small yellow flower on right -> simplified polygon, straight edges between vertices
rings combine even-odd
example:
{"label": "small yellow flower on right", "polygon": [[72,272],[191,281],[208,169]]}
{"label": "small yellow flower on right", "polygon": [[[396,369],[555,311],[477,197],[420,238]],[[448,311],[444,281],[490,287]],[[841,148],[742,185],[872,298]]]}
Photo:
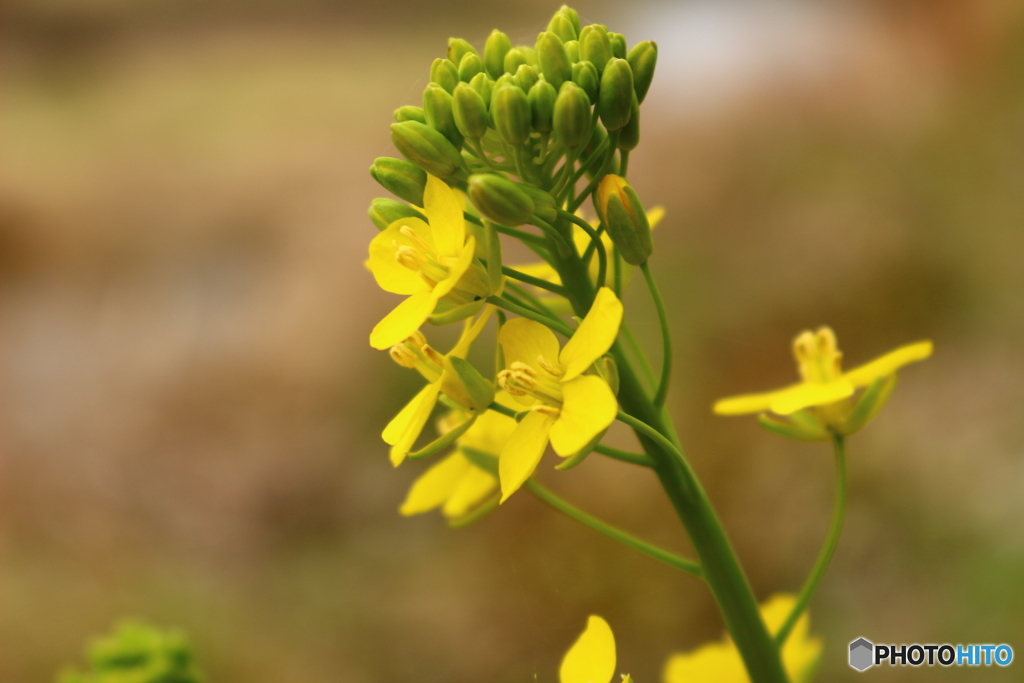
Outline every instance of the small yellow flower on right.
{"label": "small yellow flower on right", "polygon": [[[835,333],[828,327],[822,327],[815,331],[805,330],[794,339],[793,349],[802,382],[773,391],[735,396],[718,400],[712,409],[718,415],[734,415],[760,413],[759,423],[768,430],[792,438],[811,441],[828,440],[834,435],[848,435],[857,432],[873,418],[885,403],[895,386],[896,371],[905,365],[926,359],[933,353],[932,341],[922,341],[903,346],[846,372],[841,369],[842,354],[838,348]],[[768,415],[765,410],[778,415],[781,419]]]}

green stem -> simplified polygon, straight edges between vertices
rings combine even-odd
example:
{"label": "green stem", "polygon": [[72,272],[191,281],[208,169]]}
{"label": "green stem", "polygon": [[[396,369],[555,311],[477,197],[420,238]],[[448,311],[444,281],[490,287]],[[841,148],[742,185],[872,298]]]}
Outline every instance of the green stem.
{"label": "green stem", "polygon": [[831,523],[825,543],[806,582],[803,587],[791,612],[775,636],[775,641],[781,649],[801,615],[807,608],[817,587],[824,575],[836,550],[844,521],[847,499],[847,480],[845,439],[843,435],[834,434],[836,469],[836,495]]}
{"label": "green stem", "polygon": [[574,213],[584,201],[597,187],[603,177],[607,172],[612,160],[613,160],[617,142],[619,135],[619,131],[611,131],[607,140],[609,145],[609,151],[607,152],[598,172],[594,175],[592,180],[575,201],[571,202],[567,209],[569,213]]}
{"label": "green stem", "polygon": [[653,467],[654,462],[649,456],[643,453],[634,453],[599,444],[594,449],[595,452],[620,461],[647,467]]}
{"label": "green stem", "polygon": [[530,478],[524,486],[541,500],[553,508],[612,539],[664,563],[699,578],[702,578],[702,570],[698,563],[680,557],[622,531],[576,508]]}
{"label": "green stem", "polygon": [[645,261],[640,266],[656,308],[662,335],[663,353],[661,375],[654,401],[655,406],[660,409],[664,405],[666,400],[671,376],[672,362],[672,346],[668,315],[661,295],[649,267],[649,261]]}
{"label": "green stem", "polygon": [[[533,249],[535,247],[545,248],[547,243],[544,238],[513,228],[494,223],[491,223],[499,233],[521,240]],[[464,212],[464,219],[479,226],[483,226],[483,222],[477,217],[467,212]]]}
{"label": "green stem", "polygon": [[624,178],[626,177],[627,173],[629,158],[629,150],[620,150],[620,162],[619,175]]}
{"label": "green stem", "polygon": [[498,296],[491,296],[487,298],[487,302],[505,310],[540,323],[562,334],[567,337],[571,337],[573,333],[572,328],[560,321],[539,313]]}
{"label": "green stem", "polygon": [[646,381],[650,387],[651,391],[654,391],[655,385],[655,377],[650,364],[647,359],[631,326],[625,320],[619,328],[631,354],[638,363]]}
{"label": "green stem", "polygon": [[[598,286],[602,286],[605,280],[607,271],[607,254],[600,234],[591,227],[586,221],[571,213],[559,209],[560,215],[567,220],[571,221],[585,231],[591,240],[591,244],[597,250],[599,267],[597,280]],[[583,261],[586,262],[585,256]]]}
{"label": "green stem", "polygon": [[521,286],[513,282],[506,282],[508,289],[514,292],[516,298],[538,312],[543,314],[551,318],[557,318],[557,314],[554,312],[538,298]]}
{"label": "green stem", "polygon": [[502,271],[506,276],[548,291],[552,292],[561,296],[565,296],[565,288],[559,285],[527,274],[506,266],[502,266]]}

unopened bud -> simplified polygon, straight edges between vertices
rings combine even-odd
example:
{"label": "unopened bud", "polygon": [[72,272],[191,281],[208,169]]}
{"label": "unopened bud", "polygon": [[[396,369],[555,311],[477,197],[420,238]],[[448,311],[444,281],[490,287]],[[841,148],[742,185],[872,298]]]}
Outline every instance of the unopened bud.
{"label": "unopened bud", "polygon": [[510,74],[514,75],[520,66],[528,63],[527,59],[519,48],[512,48],[505,56],[503,64],[503,69],[504,73]]}
{"label": "unopened bud", "polygon": [[462,82],[469,83],[476,74],[483,73],[484,69],[482,60],[476,53],[469,53],[464,56],[459,64],[458,70],[459,78]]}
{"label": "unopened bud", "polygon": [[528,65],[538,68],[538,62],[536,50],[533,46],[525,45],[518,45],[513,48],[518,50]]}
{"label": "unopened bud", "polygon": [[577,35],[579,35],[582,25],[577,11],[567,5],[563,4],[557,12],[557,13],[562,15],[569,19]]}
{"label": "unopened bud", "polygon": [[561,38],[550,30],[539,35],[536,45],[538,63],[545,78],[556,90],[561,87],[562,83],[571,78],[572,74],[572,65]]}
{"label": "unopened bud", "polygon": [[531,115],[529,104],[526,93],[516,85],[505,85],[498,88],[493,95],[491,114],[494,126],[502,140],[506,143],[512,145],[519,145],[526,141],[530,135]]}
{"label": "unopened bud", "polygon": [[592,103],[598,100],[600,81],[600,77],[595,66],[590,61],[580,61],[573,65],[572,80],[584,90]]}
{"label": "unopened bud", "polygon": [[456,66],[451,60],[440,58],[436,58],[432,64],[430,71],[430,81],[439,85],[450,94],[453,92],[455,87],[459,81],[458,71]]}
{"label": "unopened bud", "polygon": [[608,36],[612,49],[612,53],[615,58],[625,59],[627,55],[625,38],[621,33],[609,32]]}
{"label": "unopened bud", "polygon": [[463,136],[455,124],[453,109],[453,97],[439,85],[432,83],[425,88],[423,96],[423,108],[425,113],[427,125],[442,133],[457,149],[462,147]]}
{"label": "unopened bud", "polygon": [[400,107],[394,111],[394,118],[396,122],[400,122],[412,120],[426,123],[425,111],[420,107],[409,105]]}
{"label": "unopened bud", "polygon": [[627,59],[632,69],[635,89],[639,103],[642,103],[650,87],[654,75],[658,51],[657,44],[652,41],[644,41],[634,46],[629,52]]}
{"label": "unopened bud", "polygon": [[644,263],[653,252],[650,229],[646,214],[635,191],[623,178],[613,174],[608,174],[603,177],[598,188],[596,200],[598,212],[612,241],[626,262],[636,266]]}
{"label": "unopened bud", "polygon": [[554,198],[547,192],[538,188],[533,187],[524,183],[521,183],[517,186],[530,197],[533,203],[533,209],[534,215],[549,224],[553,223],[557,217],[558,213],[557,206]]}
{"label": "unopened bud", "polygon": [[568,56],[571,62],[574,64],[580,60],[579,44],[577,40],[571,40],[569,41],[565,41],[564,45]]}
{"label": "unopened bud", "polygon": [[599,73],[603,73],[606,63],[614,57],[608,33],[605,27],[600,25],[590,25],[583,28],[579,36],[580,50],[580,59],[592,62]]}
{"label": "unopened bud", "polygon": [[591,103],[585,91],[573,82],[569,81],[562,85],[555,102],[553,116],[553,128],[556,138],[568,148],[575,148],[585,143],[590,135],[591,109]]}
{"label": "unopened bud", "polygon": [[631,112],[629,121],[620,131],[617,143],[617,147],[621,150],[631,151],[638,146],[640,138],[640,110],[637,96],[635,92],[632,95]]}
{"label": "unopened bud", "polygon": [[547,80],[539,80],[529,91],[528,96],[531,112],[532,127],[535,131],[545,134],[551,132],[555,102],[557,97],[557,91]]}
{"label": "unopened bud", "polygon": [[476,49],[466,40],[459,38],[449,38],[449,45],[447,54],[447,58],[454,64],[461,65],[463,58],[468,54],[477,54]]}
{"label": "unopened bud", "polygon": [[487,73],[494,79],[499,78],[501,74],[505,72],[504,65],[504,61],[507,54],[512,48],[511,42],[507,35],[500,31],[495,29],[488,38],[485,44],[483,61]]}
{"label": "unopened bud", "polygon": [[495,391],[493,382],[484,378],[468,360],[455,356],[451,356],[445,359],[444,370],[441,381],[441,389],[444,394],[466,409],[481,412],[493,403]]}
{"label": "unopened bud", "polygon": [[444,178],[454,173],[462,164],[462,158],[458,150],[442,133],[427,125],[414,121],[391,124],[391,138],[396,147],[405,157],[425,171],[439,178]]}
{"label": "unopened bud", "polygon": [[547,31],[551,32],[558,36],[563,42],[577,39],[577,31],[570,18],[566,13],[559,11],[551,19],[547,27]]}
{"label": "unopened bud", "polygon": [[634,93],[632,72],[627,61],[623,59],[613,59],[607,65],[602,75],[598,103],[598,110],[602,122],[608,131],[618,130],[628,123],[631,111],[631,105]]}
{"label": "unopened bud", "polygon": [[470,84],[460,83],[455,90],[453,100],[453,111],[455,124],[462,135],[471,140],[478,140],[484,136],[488,128],[489,123],[486,105],[484,100],[481,96]]}
{"label": "unopened bud", "polygon": [[[396,196],[417,206],[423,206],[423,195],[426,182],[426,173],[422,169],[407,161],[388,157],[378,157],[370,168],[370,175],[383,187]],[[407,125],[408,123],[394,125]]]}
{"label": "unopened bud", "polygon": [[509,227],[514,227],[528,223],[534,214],[534,204],[529,194],[524,191],[525,186],[494,174],[477,174],[470,176],[468,183],[469,196],[473,204],[482,215],[494,222]]}
{"label": "unopened bud", "polygon": [[396,221],[411,218],[416,218],[426,221],[425,216],[413,207],[401,201],[385,198],[377,198],[372,201],[368,213],[371,220],[380,230],[385,230]]}
{"label": "unopened bud", "polygon": [[518,68],[514,77],[516,83],[523,92],[528,93],[534,84],[537,83],[540,77],[535,68],[525,63]]}
{"label": "unopened bud", "polygon": [[486,73],[481,73],[473,77],[468,84],[480,95],[484,102],[488,107],[492,96],[493,82]]}

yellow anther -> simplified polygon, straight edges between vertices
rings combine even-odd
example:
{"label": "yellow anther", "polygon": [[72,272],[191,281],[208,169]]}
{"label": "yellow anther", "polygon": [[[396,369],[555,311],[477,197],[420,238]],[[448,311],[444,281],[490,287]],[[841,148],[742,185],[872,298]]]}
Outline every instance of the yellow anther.
{"label": "yellow anther", "polygon": [[539,413],[556,418],[560,416],[561,412],[558,408],[544,404],[539,404],[529,407],[531,411]]}
{"label": "yellow anther", "polygon": [[429,253],[433,251],[426,241],[421,238],[413,229],[408,226],[403,226],[399,229],[399,233],[407,238],[411,242],[412,242],[415,248],[425,253]]}
{"label": "yellow anther", "polygon": [[418,357],[416,353],[410,349],[404,344],[400,344],[391,347],[389,351],[391,358],[398,364],[404,367],[412,369],[416,367]]}
{"label": "yellow anther", "polygon": [[515,396],[526,396],[528,392],[521,388],[510,370],[501,370],[497,376],[497,382],[500,387]]}
{"label": "yellow anther", "polygon": [[842,353],[838,350],[834,332],[829,327],[821,327],[816,332],[804,331],[795,338],[793,344],[793,351],[797,362],[800,375],[803,381],[813,383],[829,383],[839,378],[842,373],[841,366]]}
{"label": "yellow anther", "polygon": [[412,345],[413,347],[421,349],[427,345],[427,340],[424,334],[417,329],[411,336],[407,338],[405,343]]}
{"label": "yellow anther", "polygon": [[443,367],[444,361],[444,356],[428,345],[424,344],[421,349],[427,359],[439,368]]}
{"label": "yellow anther", "polygon": [[411,247],[402,245],[395,244],[395,258],[398,263],[411,270],[419,272],[423,270],[427,265],[427,259],[422,253]]}
{"label": "yellow anther", "polygon": [[539,367],[554,377],[560,377],[564,375],[564,372],[555,365],[548,362],[543,355],[538,355],[537,360]]}

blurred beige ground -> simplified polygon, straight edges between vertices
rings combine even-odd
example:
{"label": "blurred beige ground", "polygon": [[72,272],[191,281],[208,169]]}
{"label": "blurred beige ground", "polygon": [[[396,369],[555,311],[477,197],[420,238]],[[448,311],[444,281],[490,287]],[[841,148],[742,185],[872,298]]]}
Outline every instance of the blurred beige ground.
{"label": "blurred beige ground", "polygon": [[[365,343],[369,328],[393,304],[360,265],[374,229],[364,212],[379,190],[365,172],[374,157],[393,154],[387,128],[393,108],[418,101],[431,61],[455,34],[480,44],[494,25],[529,43],[555,5],[348,3],[38,2],[19,0],[0,11],[0,681],[47,681],[60,664],[78,661],[83,642],[125,614],[187,629],[213,681],[554,681],[559,657],[592,612],[606,616],[618,635],[620,663],[639,681],[655,682],[666,654],[717,636],[722,627],[701,584],[609,543],[521,495],[473,528],[450,532],[436,516],[402,520],[395,511],[418,466],[391,469],[378,433],[418,381]],[[1024,359],[1024,16],[1015,2],[708,2],[577,5],[585,21],[607,23],[630,40],[657,39],[662,53],[630,176],[646,202],[668,208],[653,264],[672,305],[679,360],[671,403],[690,456],[718,505],[759,595],[798,588],[824,534],[832,497],[830,459],[823,447],[788,443],[758,430],[752,420],[711,418],[708,406],[717,396],[790,382],[789,339],[803,327],[832,324],[851,364],[920,337],[936,340],[936,357],[906,371],[886,413],[851,443],[851,511],[839,554],[811,610],[815,628],[827,641],[820,681],[853,681],[845,646],[857,636],[889,642],[1024,642]],[[656,542],[686,552],[683,534],[651,476],[593,457],[572,473],[542,473],[565,497]],[[638,330],[654,335],[653,312],[639,288],[627,299]],[[1016,680],[1010,671],[948,671],[949,680]],[[930,673],[878,670],[877,681],[924,680]]]}

